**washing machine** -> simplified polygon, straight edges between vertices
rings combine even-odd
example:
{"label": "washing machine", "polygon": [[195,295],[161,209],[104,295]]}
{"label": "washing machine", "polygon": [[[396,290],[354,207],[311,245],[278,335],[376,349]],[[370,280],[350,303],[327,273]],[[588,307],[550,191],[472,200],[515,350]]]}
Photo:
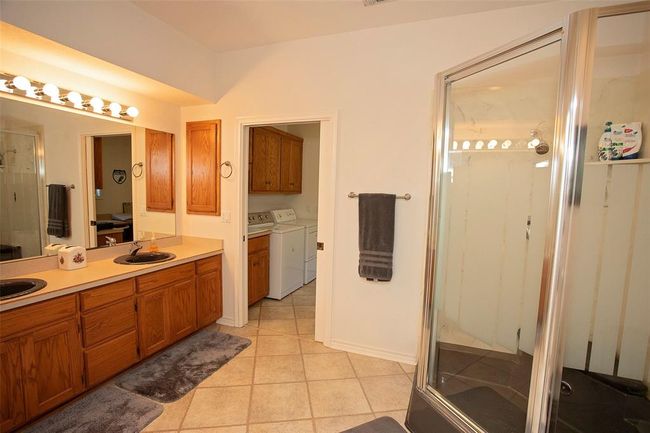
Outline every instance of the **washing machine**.
{"label": "washing machine", "polygon": [[294,291],[302,287],[304,278],[304,226],[277,224],[273,226],[270,239],[270,288],[268,297],[275,299],[282,299]]}
{"label": "washing machine", "polygon": [[317,220],[309,219],[298,219],[294,209],[280,209],[271,211],[274,221],[278,224],[282,224],[298,226],[304,228],[304,254],[303,277],[303,283],[306,284],[312,281],[316,278],[317,262],[317,245],[318,225]]}

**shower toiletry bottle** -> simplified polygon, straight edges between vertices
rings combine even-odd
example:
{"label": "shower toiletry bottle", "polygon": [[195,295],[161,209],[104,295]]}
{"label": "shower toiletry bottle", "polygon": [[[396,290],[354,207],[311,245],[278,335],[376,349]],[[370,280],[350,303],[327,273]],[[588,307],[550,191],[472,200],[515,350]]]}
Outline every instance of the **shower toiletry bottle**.
{"label": "shower toiletry bottle", "polygon": [[149,252],[158,252],[159,250],[159,248],[156,242],[155,232],[154,234],[152,231],[152,233],[149,246]]}

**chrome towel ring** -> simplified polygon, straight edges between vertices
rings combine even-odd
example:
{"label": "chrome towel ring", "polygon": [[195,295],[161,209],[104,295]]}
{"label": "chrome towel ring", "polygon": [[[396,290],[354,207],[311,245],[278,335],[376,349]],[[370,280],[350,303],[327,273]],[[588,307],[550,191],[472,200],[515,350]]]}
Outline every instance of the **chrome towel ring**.
{"label": "chrome towel ring", "polygon": [[140,178],[143,174],[143,163],[141,162],[139,162],[134,164],[133,165],[131,169],[132,169],[132,173],[133,177],[138,178]]}
{"label": "chrome towel ring", "polygon": [[[220,173],[221,177],[226,178],[226,179],[231,177],[233,173],[233,167],[230,161],[226,161],[220,164]],[[228,174],[226,175],[223,174],[223,166],[225,166],[229,168]]]}

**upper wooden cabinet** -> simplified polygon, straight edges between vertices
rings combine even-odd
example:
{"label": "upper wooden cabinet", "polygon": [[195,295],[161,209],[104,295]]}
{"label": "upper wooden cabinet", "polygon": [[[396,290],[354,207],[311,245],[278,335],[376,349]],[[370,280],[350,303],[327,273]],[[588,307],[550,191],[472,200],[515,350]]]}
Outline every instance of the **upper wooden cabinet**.
{"label": "upper wooden cabinet", "polygon": [[190,122],[186,123],[187,171],[187,213],[196,214],[220,215],[220,177],[219,173],[221,146],[221,120],[212,120],[210,121]]}
{"label": "upper wooden cabinet", "polygon": [[145,138],[146,165],[145,169],[146,173],[146,206],[148,211],[169,212],[175,212],[174,187],[174,135],[170,133],[146,129]]}
{"label": "upper wooden cabinet", "polygon": [[302,188],[302,153],[303,139],[271,127],[258,127],[251,130],[249,142],[249,193],[300,193]]}

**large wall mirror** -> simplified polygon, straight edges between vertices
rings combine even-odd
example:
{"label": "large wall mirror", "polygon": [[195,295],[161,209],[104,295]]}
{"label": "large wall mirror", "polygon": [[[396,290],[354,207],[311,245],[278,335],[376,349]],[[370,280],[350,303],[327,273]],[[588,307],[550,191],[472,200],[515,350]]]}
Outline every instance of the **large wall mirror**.
{"label": "large wall mirror", "polygon": [[[0,261],[30,258],[54,253],[51,244],[79,245],[92,248],[136,240],[156,239],[175,235],[175,214],[173,206],[173,181],[167,197],[172,206],[163,207],[152,205],[153,200],[159,200],[162,191],[146,191],[152,175],[168,172],[173,177],[173,135],[106,119],[101,119],[11,99],[0,98]],[[151,165],[155,161],[161,167],[152,167],[148,173],[148,159]],[[167,162],[162,161],[164,151],[168,152]],[[153,160],[147,156],[152,150],[156,154]],[[153,136],[156,142],[147,143]]]}

